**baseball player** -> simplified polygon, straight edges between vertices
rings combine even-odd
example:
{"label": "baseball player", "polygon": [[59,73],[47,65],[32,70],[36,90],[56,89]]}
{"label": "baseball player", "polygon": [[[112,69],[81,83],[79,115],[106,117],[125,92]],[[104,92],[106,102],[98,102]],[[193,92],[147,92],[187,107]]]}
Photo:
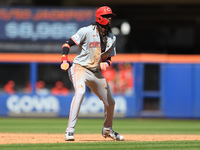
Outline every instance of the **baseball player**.
{"label": "baseball player", "polygon": [[[86,27],[80,28],[76,34],[75,34],[63,44],[62,49],[62,57],[61,70],[68,71],[69,77],[75,89],[75,94],[72,100],[70,110],[68,125],[66,129],[65,138],[66,141],[74,141],[75,126],[78,118],[78,116],[82,101],[83,101],[86,89],[86,85],[103,101],[104,105],[104,112],[105,118],[102,131],[102,136],[106,138],[106,137],[110,137],[114,140],[118,140],[120,141],[125,140],[123,136],[113,131],[112,127],[113,123],[113,118],[115,102],[111,94],[111,91],[108,84],[106,80],[102,75],[101,70],[106,70],[111,64],[111,57],[116,55],[116,38],[111,31],[110,27],[113,15],[111,8],[107,6],[104,6],[97,9],[96,14],[96,22]],[[68,59],[68,55],[71,46],[76,45],[79,47],[78,55],[74,58],[72,67],[69,62]]]}

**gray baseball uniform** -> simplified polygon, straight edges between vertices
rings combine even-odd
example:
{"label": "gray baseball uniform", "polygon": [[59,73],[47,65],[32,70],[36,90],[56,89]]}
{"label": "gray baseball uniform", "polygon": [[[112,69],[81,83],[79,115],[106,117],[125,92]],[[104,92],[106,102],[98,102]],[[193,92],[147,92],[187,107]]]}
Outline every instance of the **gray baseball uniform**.
{"label": "gray baseball uniform", "polygon": [[104,105],[104,112],[105,118],[104,123],[104,127],[112,127],[112,123],[113,119],[115,102],[113,98],[108,84],[106,80],[101,73],[100,67],[100,63],[105,60],[109,57],[116,55],[116,37],[111,33],[108,34],[107,45],[104,53],[101,52],[100,36],[96,28],[96,24],[81,28],[75,35],[74,34],[71,38],[76,44],[79,48],[78,54],[74,59],[72,67],[68,71],[70,80],[71,80],[75,89],[75,94],[73,98],[71,103],[70,114],[69,118],[68,125],[66,132],[75,132],[75,125],[77,121],[79,112],[84,96],[86,89],[86,84],[99,98],[99,99],[103,101]]}

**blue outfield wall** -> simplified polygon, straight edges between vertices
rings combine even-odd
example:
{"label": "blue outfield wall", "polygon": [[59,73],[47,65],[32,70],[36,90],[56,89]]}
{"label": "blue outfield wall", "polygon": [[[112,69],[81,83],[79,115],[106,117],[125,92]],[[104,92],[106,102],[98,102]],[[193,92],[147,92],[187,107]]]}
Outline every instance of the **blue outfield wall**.
{"label": "blue outfield wall", "polygon": [[194,88],[193,93],[194,93],[192,98],[194,99],[193,106],[192,111],[193,109],[193,117],[197,118],[196,117],[200,118],[200,64],[196,64],[195,66],[194,64],[194,73],[193,80]]}
{"label": "blue outfield wall", "polygon": [[[159,91],[147,91],[143,90],[144,88],[144,67],[145,63],[136,63],[134,67],[135,86],[136,106],[136,117],[154,117],[177,118],[200,118],[200,64],[179,64],[165,63],[157,64],[160,66],[159,77],[159,83],[160,87]],[[144,98],[158,98],[160,102],[160,109],[157,111],[147,111],[143,110],[143,102]]]}
{"label": "blue outfield wall", "polygon": [[193,69],[192,65],[188,64],[166,64],[162,67],[164,67],[163,78],[164,79],[163,84],[163,101],[164,105],[165,115],[169,117],[190,117],[193,115],[192,108],[193,103],[194,103],[192,98],[193,84],[192,86],[193,79],[192,77],[193,73]]}
{"label": "blue outfield wall", "polygon": [[163,107],[163,111],[166,117],[171,118],[200,118],[200,69],[200,65],[198,64],[162,64],[161,67],[162,85],[161,89],[162,93],[161,100],[162,98]]}
{"label": "blue outfield wall", "polygon": [[[144,91],[144,63],[134,63],[134,72],[133,70],[134,78],[134,91],[132,95],[124,96],[126,95],[113,95],[116,102],[115,107],[115,117],[123,117],[121,118],[130,117],[132,118],[137,117],[145,117],[141,114],[149,113],[151,114],[150,117],[180,118],[200,118],[200,64],[178,64],[164,63],[158,64],[160,67],[160,71],[159,73],[160,77],[159,81],[160,85],[159,91]],[[44,95],[30,94],[19,93],[15,95],[11,95],[0,93],[0,116],[23,117],[65,117],[69,116],[70,106],[71,102],[73,98],[73,95],[63,96]],[[91,93],[86,93],[85,98],[82,104],[79,116],[82,117],[103,117],[103,113],[104,107],[102,101],[99,100],[97,96]],[[160,102],[160,106],[159,111],[145,111],[143,108],[143,100],[147,97],[157,97]],[[37,80],[36,76],[37,72],[37,63],[31,63],[30,65],[31,69],[30,70],[31,74],[30,78],[33,86]]]}

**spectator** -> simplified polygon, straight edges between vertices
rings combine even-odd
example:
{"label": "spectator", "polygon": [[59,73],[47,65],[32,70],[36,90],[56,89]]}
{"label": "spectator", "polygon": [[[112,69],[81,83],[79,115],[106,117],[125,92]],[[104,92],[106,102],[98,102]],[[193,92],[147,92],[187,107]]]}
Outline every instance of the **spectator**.
{"label": "spectator", "polygon": [[36,84],[36,93],[40,95],[46,95],[50,93],[48,89],[46,88],[45,87],[45,82],[40,80],[40,82],[39,80]]}
{"label": "spectator", "polygon": [[116,78],[117,72],[115,68],[111,65],[111,66],[106,69],[108,70],[102,71],[103,76],[106,78],[106,79],[109,85],[112,92],[115,93],[116,93]]}
{"label": "spectator", "polygon": [[24,90],[26,93],[31,93],[32,92],[32,88],[30,82],[28,82],[27,81],[26,86]]}
{"label": "spectator", "polygon": [[4,91],[8,93],[9,94],[14,94],[15,92],[15,88],[14,90],[15,84],[16,83],[12,80],[9,80],[4,87]]}
{"label": "spectator", "polygon": [[121,94],[125,94],[127,95],[132,94],[133,90],[133,69],[130,63],[125,63],[127,64],[119,64],[118,67],[119,71],[118,72],[118,79],[119,83],[118,81],[119,85],[118,92]]}
{"label": "spectator", "polygon": [[68,89],[64,86],[63,82],[59,81],[58,81],[54,84],[56,85],[52,88],[51,93],[54,95],[68,95],[69,93],[69,89]]}

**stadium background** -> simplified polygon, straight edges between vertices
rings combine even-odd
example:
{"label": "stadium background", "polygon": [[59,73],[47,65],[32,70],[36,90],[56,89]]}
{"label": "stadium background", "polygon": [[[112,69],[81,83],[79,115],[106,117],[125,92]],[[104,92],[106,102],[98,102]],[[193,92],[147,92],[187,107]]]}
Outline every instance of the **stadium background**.
{"label": "stadium background", "polygon": [[[165,0],[159,1],[155,0],[147,1],[143,0],[107,1],[97,1],[93,2],[84,0],[65,1],[61,0],[47,2],[43,0],[2,0],[0,3],[0,11],[1,15],[0,22],[1,27],[0,32],[0,72],[1,76],[0,83],[0,116],[23,117],[61,117],[68,116],[70,103],[73,95],[73,88],[68,79],[67,74],[60,71],[59,66],[61,47],[64,41],[80,27],[88,24],[94,21],[94,16],[91,16],[95,11],[98,6],[109,5],[113,10],[117,14],[113,21],[113,31],[117,37],[117,47],[118,55],[114,60],[113,69],[106,76],[118,77],[113,79],[109,78],[116,101],[115,117],[153,117],[176,118],[200,118],[200,95],[199,97],[200,83],[199,79],[200,71],[200,41],[200,3],[198,0],[182,1]],[[94,95],[88,90],[79,116],[88,117],[102,117],[103,107]],[[61,83],[56,81],[62,81],[68,92],[68,95],[56,94],[52,94],[52,90],[56,83],[60,85]],[[51,16],[44,16],[55,12],[60,13],[61,10],[66,10],[65,14],[66,18],[57,19]],[[71,52],[70,60],[72,60],[77,50],[75,47]],[[45,9],[47,13],[40,12]],[[44,84],[45,88],[39,90]]]}

